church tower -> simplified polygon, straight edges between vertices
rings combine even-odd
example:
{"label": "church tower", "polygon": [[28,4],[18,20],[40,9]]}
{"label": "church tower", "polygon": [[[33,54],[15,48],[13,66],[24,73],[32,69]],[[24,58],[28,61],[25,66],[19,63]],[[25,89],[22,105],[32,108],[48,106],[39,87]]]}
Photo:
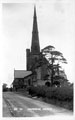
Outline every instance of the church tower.
{"label": "church tower", "polygon": [[33,23],[32,36],[31,46],[31,50],[29,49],[26,50],[27,54],[27,69],[28,71],[31,70],[32,64],[33,66],[38,59],[39,59],[40,50],[39,37],[38,32],[37,19],[36,12],[36,8],[34,5],[34,10]]}
{"label": "church tower", "polygon": [[36,12],[36,8],[34,5],[34,12],[33,21],[32,36],[31,45],[31,49],[27,49],[26,51],[27,55],[27,71],[36,71],[36,74],[37,78],[36,78],[39,82],[39,80],[43,80],[45,75],[47,74],[47,65],[43,65],[38,67],[39,68],[35,68],[36,64],[38,64],[38,60],[40,59],[40,51],[39,36],[38,32],[37,17]]}

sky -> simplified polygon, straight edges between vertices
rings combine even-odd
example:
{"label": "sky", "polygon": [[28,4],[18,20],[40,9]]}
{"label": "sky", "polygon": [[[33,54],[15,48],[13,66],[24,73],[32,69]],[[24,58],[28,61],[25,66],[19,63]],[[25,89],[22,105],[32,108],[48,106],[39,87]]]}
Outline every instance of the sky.
{"label": "sky", "polygon": [[9,85],[11,84],[14,78],[14,69],[26,70],[26,49],[31,47],[32,34],[33,22],[34,4],[36,5],[36,10],[38,26],[39,35],[40,47],[41,49],[47,46],[47,45],[51,45],[55,47],[58,51],[62,52],[64,56],[67,60],[68,64],[62,66],[65,71],[66,75],[67,73],[67,78],[71,81],[69,82],[74,82],[74,58],[75,60],[74,54],[75,50],[74,49],[74,8],[74,0],[31,0],[31,2],[19,3],[18,2],[14,3],[10,2],[11,3],[2,3],[2,16],[1,14],[2,22],[2,32],[1,49],[2,54],[1,55],[1,75],[0,75],[2,83],[6,83]]}

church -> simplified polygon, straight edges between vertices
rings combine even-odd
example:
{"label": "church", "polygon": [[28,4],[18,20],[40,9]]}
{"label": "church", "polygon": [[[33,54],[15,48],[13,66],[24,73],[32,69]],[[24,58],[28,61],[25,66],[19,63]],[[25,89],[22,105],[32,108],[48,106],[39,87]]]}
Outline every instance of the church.
{"label": "church", "polygon": [[[22,86],[32,85],[36,85],[40,84],[38,85],[43,85],[45,84],[44,77],[48,74],[47,69],[47,68],[46,64],[44,64],[41,66],[35,67],[38,62],[40,59],[41,58],[40,53],[41,53],[40,46],[39,38],[38,29],[37,17],[36,12],[36,8],[34,5],[34,10],[33,23],[32,34],[31,47],[30,49],[26,49],[26,63],[27,67],[26,65],[26,70],[14,70],[14,79],[13,84],[14,88],[16,85],[17,87],[19,83],[20,86],[20,88],[22,83]],[[46,59],[45,61],[47,62]]]}

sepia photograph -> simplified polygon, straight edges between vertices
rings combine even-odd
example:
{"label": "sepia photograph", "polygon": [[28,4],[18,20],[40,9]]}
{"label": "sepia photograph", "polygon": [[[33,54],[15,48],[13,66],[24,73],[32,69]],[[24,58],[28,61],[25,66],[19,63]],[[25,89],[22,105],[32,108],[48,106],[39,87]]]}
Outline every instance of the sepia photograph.
{"label": "sepia photograph", "polygon": [[72,117],[74,114],[74,50],[74,0],[26,0],[22,2],[20,1],[22,0],[14,0],[17,2],[13,2],[10,0],[11,2],[5,2],[7,0],[2,1],[2,59],[2,71],[1,75],[2,85],[2,118],[12,118],[16,117],[16,118],[20,117],[25,118],[34,117],[51,117],[59,115],[62,119],[62,115]]}

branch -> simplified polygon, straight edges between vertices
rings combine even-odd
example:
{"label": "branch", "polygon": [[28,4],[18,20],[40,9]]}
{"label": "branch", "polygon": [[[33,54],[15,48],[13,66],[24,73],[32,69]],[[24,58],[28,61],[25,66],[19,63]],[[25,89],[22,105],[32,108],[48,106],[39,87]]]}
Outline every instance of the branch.
{"label": "branch", "polygon": [[55,47],[50,45],[42,49],[42,53],[43,52],[46,50],[52,50],[54,48],[55,50]]}

